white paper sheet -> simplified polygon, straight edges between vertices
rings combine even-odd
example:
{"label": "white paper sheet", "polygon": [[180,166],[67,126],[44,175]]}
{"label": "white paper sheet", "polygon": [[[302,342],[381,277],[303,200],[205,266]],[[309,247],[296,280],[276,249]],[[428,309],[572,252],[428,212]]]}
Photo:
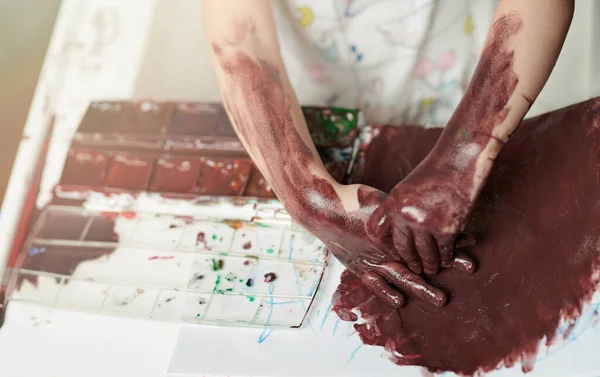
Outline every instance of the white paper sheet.
{"label": "white paper sheet", "polygon": [[[202,326],[182,326],[169,369],[169,376],[279,376],[283,377],[338,376],[353,377],[363,376],[394,377],[429,376],[419,367],[398,367],[388,360],[382,347],[363,346],[349,322],[343,322],[331,310],[331,297],[337,286],[343,267],[333,259],[325,278],[325,283],[319,290],[307,324],[303,328],[285,330],[225,329]],[[568,341],[561,344],[547,354],[540,354],[533,370],[527,377],[600,377],[600,326],[594,326],[594,321],[599,322],[594,310],[600,310],[600,295],[597,294],[593,304],[588,307],[575,326]],[[523,376],[520,365],[513,368],[501,370],[490,375],[494,377]],[[446,372],[443,376],[455,376]]]}

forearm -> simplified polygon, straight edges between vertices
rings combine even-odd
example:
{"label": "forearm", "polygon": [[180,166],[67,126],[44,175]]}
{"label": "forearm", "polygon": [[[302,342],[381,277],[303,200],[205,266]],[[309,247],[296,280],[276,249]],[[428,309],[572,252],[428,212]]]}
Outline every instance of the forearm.
{"label": "forearm", "polygon": [[212,48],[215,66],[224,104],[236,131],[247,150],[265,177],[270,183],[281,200],[285,203],[302,199],[316,178],[333,184],[333,180],[324,168],[309,134],[308,129],[296,97],[288,79],[280,53],[270,0],[253,0],[251,8],[245,1],[233,0],[203,0],[203,15],[207,38]]}
{"label": "forearm", "polygon": [[573,0],[503,0],[499,5],[478,65],[468,88],[460,104],[433,150],[419,169],[424,173],[429,169],[446,172],[448,179],[455,180],[462,195],[470,200],[475,198],[483,186],[497,156],[525,115],[545,84],[559,55],[573,15]]}

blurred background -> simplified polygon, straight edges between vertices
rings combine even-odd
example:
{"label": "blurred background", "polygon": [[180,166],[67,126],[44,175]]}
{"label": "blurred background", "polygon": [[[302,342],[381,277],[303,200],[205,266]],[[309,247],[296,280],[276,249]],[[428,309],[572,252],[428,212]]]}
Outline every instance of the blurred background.
{"label": "blurred background", "polygon": [[35,88],[60,4],[60,0],[0,0],[0,82],[2,86],[0,90],[0,125],[1,129],[0,146],[0,201],[4,196],[9,176]]}

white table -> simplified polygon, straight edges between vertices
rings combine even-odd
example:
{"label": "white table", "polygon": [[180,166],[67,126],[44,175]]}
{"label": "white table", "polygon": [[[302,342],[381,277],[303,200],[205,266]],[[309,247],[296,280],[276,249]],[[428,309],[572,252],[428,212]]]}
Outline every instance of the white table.
{"label": "white table", "polygon": [[[50,150],[53,161],[62,166],[68,143],[90,99],[97,98],[127,99],[150,93],[159,98],[151,89],[158,88],[163,97],[203,100],[217,98],[213,74],[190,78],[189,87],[211,83],[199,91],[193,91],[177,96],[177,87],[188,74],[175,63],[178,59],[171,57],[172,64],[158,70],[164,61],[150,59],[161,55],[161,51],[183,51],[185,46],[180,33],[198,32],[199,13],[185,11],[197,7],[197,0],[146,0],[134,1],[112,0],[64,0],[26,126],[0,217],[0,262],[6,257],[24,198],[24,190],[31,178],[30,172],[42,139],[49,114],[56,114],[55,132]],[[180,325],[44,309],[23,303],[12,303],[9,307],[5,323],[0,332],[0,366],[4,375],[16,377],[166,376]],[[556,79],[552,79],[539,104],[541,111],[546,111],[599,94],[598,81],[589,80],[598,73],[592,67],[592,59],[600,50],[590,43],[593,8],[599,6],[591,1],[579,1],[577,5],[577,18],[558,66]],[[214,356],[216,351],[199,346],[205,339],[222,340],[221,346],[247,344],[253,357],[260,357],[257,339],[263,331],[243,329],[223,331],[219,328],[185,326],[171,369],[173,373],[203,373],[201,361]],[[594,358],[586,358],[585,349],[599,337],[598,332],[590,331],[575,344],[561,352],[559,356],[539,363],[530,376],[547,376],[559,370],[570,376],[590,376],[598,374],[582,374],[587,362],[595,362]],[[311,348],[310,339],[332,341],[321,337],[325,335],[351,333],[347,324],[339,322],[332,313],[326,316],[327,298],[335,287],[335,278],[340,272],[335,268],[330,273],[330,280],[311,325],[302,330],[299,347]],[[361,346],[355,338],[341,346],[336,357],[344,359],[347,363],[381,364],[382,371],[392,371],[399,376],[421,376],[418,368],[398,369],[381,360],[382,349]],[[50,190],[58,180],[59,170],[48,169],[44,176],[39,206],[48,200]],[[323,366],[321,375],[327,375],[327,371],[350,372],[353,367],[324,366],[326,349],[313,342],[319,354],[314,356]],[[276,349],[278,345],[289,342],[279,330],[261,343],[262,349]],[[201,67],[209,67],[205,51],[195,50],[196,55],[189,57],[190,62],[199,57]],[[575,361],[572,369],[558,369],[557,363]],[[180,16],[172,19],[177,25],[168,33],[163,31],[174,15]],[[308,358],[298,371],[313,372]],[[572,88],[567,101],[555,94]],[[153,86],[152,75],[161,75],[160,86]],[[520,374],[513,369],[496,374],[502,376]],[[202,357],[194,358],[195,346],[204,351]],[[372,371],[356,368],[356,374],[371,375]],[[257,363],[250,361],[248,370],[257,371]],[[210,367],[220,369],[216,355]]]}

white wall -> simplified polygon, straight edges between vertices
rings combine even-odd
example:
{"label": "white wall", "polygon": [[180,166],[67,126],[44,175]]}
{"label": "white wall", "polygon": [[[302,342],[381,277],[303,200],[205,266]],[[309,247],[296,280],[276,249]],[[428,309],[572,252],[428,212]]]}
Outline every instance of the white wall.
{"label": "white wall", "polygon": [[172,100],[182,99],[189,100],[218,100],[219,96],[216,79],[210,59],[209,51],[201,23],[201,0],[159,0],[155,12],[155,17],[146,51],[146,55],[139,74],[136,96],[144,98]]}
{"label": "white wall", "polygon": [[[567,39],[555,68],[550,78],[540,96],[530,111],[530,115],[542,113],[556,109],[600,95],[600,67],[591,63],[600,59],[600,29],[597,23],[600,19],[600,3],[596,0],[576,0],[575,13]],[[594,58],[594,49],[596,57]]]}
{"label": "white wall", "polygon": [[[197,0],[159,0],[144,62],[140,74],[136,92],[138,97],[164,99],[214,100],[219,98],[216,81],[201,23],[201,2]],[[600,21],[600,1],[588,0],[577,0],[575,15],[565,46],[554,71],[539,99],[531,110],[530,115],[546,112],[596,96],[600,95],[600,64],[591,64],[600,61],[600,24],[594,20]]]}

